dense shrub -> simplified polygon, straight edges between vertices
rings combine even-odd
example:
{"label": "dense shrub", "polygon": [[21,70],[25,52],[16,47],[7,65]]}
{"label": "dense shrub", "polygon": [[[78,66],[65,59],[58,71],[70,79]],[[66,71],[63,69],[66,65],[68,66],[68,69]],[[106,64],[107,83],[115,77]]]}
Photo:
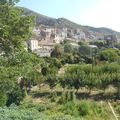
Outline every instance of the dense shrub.
{"label": "dense shrub", "polygon": [[13,103],[15,103],[17,105],[21,104],[20,103],[23,99],[25,95],[25,94],[24,90],[21,90],[19,86],[15,86],[17,87],[13,88],[13,90],[8,93],[8,97],[7,104],[8,106],[12,104]]}
{"label": "dense shrub", "polygon": [[0,107],[4,106],[5,105],[6,105],[7,100],[7,96],[4,92],[0,90]]}
{"label": "dense shrub", "polygon": [[81,104],[78,104],[78,109],[79,113],[81,116],[85,116],[89,113],[90,105],[87,101],[84,100],[79,103]]}
{"label": "dense shrub", "polygon": [[108,48],[110,49],[107,49],[101,52],[99,56],[101,61],[105,61],[114,62],[119,60],[120,55],[120,51],[112,48]]}
{"label": "dense shrub", "polygon": [[61,110],[62,111],[66,114],[68,114],[74,116],[78,116],[79,115],[78,112],[76,104],[74,102],[70,101],[71,102],[65,102],[67,103],[63,104],[63,106]]}
{"label": "dense shrub", "polygon": [[107,117],[108,113],[108,111],[106,109],[105,105],[101,103],[102,104],[98,104],[93,102],[92,104],[91,102],[91,108],[94,114],[98,115],[96,116]]}
{"label": "dense shrub", "polygon": [[71,115],[65,115],[57,113],[58,114],[45,114],[44,112],[40,112],[34,108],[28,108],[30,109],[26,108],[22,109],[20,107],[13,105],[9,107],[6,107],[0,108],[0,120],[81,120],[76,118],[69,116]]}
{"label": "dense shrub", "polygon": [[116,106],[116,110],[120,115],[120,104]]}

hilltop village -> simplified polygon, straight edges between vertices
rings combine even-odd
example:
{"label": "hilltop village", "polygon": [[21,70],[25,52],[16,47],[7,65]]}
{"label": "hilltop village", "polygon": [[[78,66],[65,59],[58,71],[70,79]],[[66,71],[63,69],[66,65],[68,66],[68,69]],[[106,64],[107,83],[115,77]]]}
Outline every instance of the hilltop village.
{"label": "hilltop village", "polygon": [[37,27],[33,29],[33,37],[28,41],[27,42],[28,47],[32,52],[37,54],[38,55],[42,57],[49,56],[51,55],[51,51],[53,50],[55,45],[63,42],[64,41],[68,41],[72,44],[71,45],[78,47],[77,46],[80,41],[87,42],[99,40],[103,40],[110,41],[113,43],[118,41],[117,36],[118,35],[105,35],[93,33],[92,31],[90,32],[85,32],[80,29],[76,29],[60,28],[54,28],[42,26],[38,27]]}
{"label": "hilltop village", "polygon": [[[118,120],[120,117],[120,32],[104,27],[94,28],[96,27],[80,25],[65,18],[51,18],[22,7],[18,7],[17,3],[21,0],[0,0],[0,120]],[[47,7],[43,7],[40,0],[37,1],[33,0],[33,3],[29,2],[33,7],[48,10],[48,6],[53,8],[51,0],[49,5],[46,1]],[[111,20],[115,17],[105,5],[105,9],[109,12],[107,18],[100,16],[98,11],[93,9],[101,19],[99,19],[101,23],[105,20]],[[72,11],[74,7],[70,7],[69,1],[64,3],[64,1],[60,0],[62,6],[54,7],[62,12],[66,12],[68,5]],[[100,23],[96,20],[97,16],[89,16],[98,23]],[[84,7],[80,1],[82,6],[86,9],[90,4],[86,2],[84,3],[88,6]],[[106,6],[110,8],[117,7],[113,4],[112,6]],[[66,3],[65,10],[61,7]],[[114,21],[110,26],[116,24]],[[107,19],[110,14],[111,19]],[[70,16],[72,13],[69,10]],[[111,0],[107,5],[110,4]],[[75,9],[76,13],[77,9]],[[58,16],[60,16],[58,12]]]}

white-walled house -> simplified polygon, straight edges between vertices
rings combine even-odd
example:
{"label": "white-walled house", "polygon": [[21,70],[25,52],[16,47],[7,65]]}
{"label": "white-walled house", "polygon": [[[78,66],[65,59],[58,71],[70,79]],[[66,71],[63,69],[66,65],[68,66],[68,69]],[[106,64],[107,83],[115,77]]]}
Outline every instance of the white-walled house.
{"label": "white-walled house", "polygon": [[78,33],[73,36],[74,40],[75,38],[78,43],[80,40],[86,39],[85,33],[83,31],[79,31]]}
{"label": "white-walled house", "polygon": [[33,34],[34,32],[38,37],[40,34],[40,29],[38,28],[34,28],[33,30]]}
{"label": "white-walled house", "polygon": [[54,39],[54,43],[59,43],[63,41],[64,40],[60,35],[56,35]]}
{"label": "white-walled house", "polygon": [[45,49],[50,51],[54,49],[54,47],[56,44],[57,43],[44,42],[39,42],[39,44],[40,48]]}
{"label": "white-walled house", "polygon": [[33,51],[39,48],[38,44],[38,40],[32,40],[34,39],[28,41],[28,45],[31,51]]}
{"label": "white-walled house", "polygon": [[51,55],[51,49],[52,49],[54,45],[52,44],[45,43],[47,44],[43,43],[44,44],[40,45],[38,40],[32,39],[33,40],[29,40],[28,43],[28,48],[34,53],[41,57],[50,57]]}
{"label": "white-walled house", "polygon": [[67,28],[63,28],[61,34],[63,39],[67,38]]}

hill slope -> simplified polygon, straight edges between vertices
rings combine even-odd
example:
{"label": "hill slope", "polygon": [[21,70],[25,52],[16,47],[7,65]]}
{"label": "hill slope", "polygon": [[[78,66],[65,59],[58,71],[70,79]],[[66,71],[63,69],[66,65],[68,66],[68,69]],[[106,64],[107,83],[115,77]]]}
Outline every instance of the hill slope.
{"label": "hill slope", "polygon": [[81,27],[80,25],[73,22],[64,18],[58,18],[58,19],[45,16],[35,12],[26,8],[22,8],[24,11],[24,15],[32,15],[36,17],[36,23],[37,25],[42,24],[53,27],[57,26],[55,27],[61,27],[61,28],[65,27],[74,29],[78,28],[82,28]]}
{"label": "hill slope", "polygon": [[83,26],[73,22],[67,19],[63,18],[57,18],[59,19],[49,17],[35,12],[26,8],[22,8],[24,12],[24,15],[32,15],[36,17],[36,25],[40,25],[41,24],[52,27],[64,28],[64,27],[72,29],[80,29],[85,32],[88,33],[86,32],[93,34],[91,33],[96,34],[100,34],[98,35],[103,34],[120,34],[120,33],[111,29],[102,27],[101,28],[97,28],[89,26]]}

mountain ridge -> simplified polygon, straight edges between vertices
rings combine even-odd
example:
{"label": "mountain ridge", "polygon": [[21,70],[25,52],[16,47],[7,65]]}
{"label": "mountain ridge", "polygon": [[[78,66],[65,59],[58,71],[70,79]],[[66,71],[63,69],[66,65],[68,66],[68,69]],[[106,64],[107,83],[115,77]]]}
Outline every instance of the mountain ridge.
{"label": "mountain ridge", "polygon": [[42,24],[43,25],[52,27],[63,28],[77,29],[81,29],[83,31],[87,33],[94,34],[95,36],[102,35],[115,34],[119,36],[120,36],[120,32],[113,30],[109,28],[103,27],[97,27],[99,28],[85,25],[81,25],[76,23],[72,21],[62,17],[63,18],[55,18],[49,17],[33,11],[27,8],[22,7],[18,7],[22,9],[23,9],[23,14],[26,15],[32,15],[36,17],[36,21],[35,21],[37,26]]}

